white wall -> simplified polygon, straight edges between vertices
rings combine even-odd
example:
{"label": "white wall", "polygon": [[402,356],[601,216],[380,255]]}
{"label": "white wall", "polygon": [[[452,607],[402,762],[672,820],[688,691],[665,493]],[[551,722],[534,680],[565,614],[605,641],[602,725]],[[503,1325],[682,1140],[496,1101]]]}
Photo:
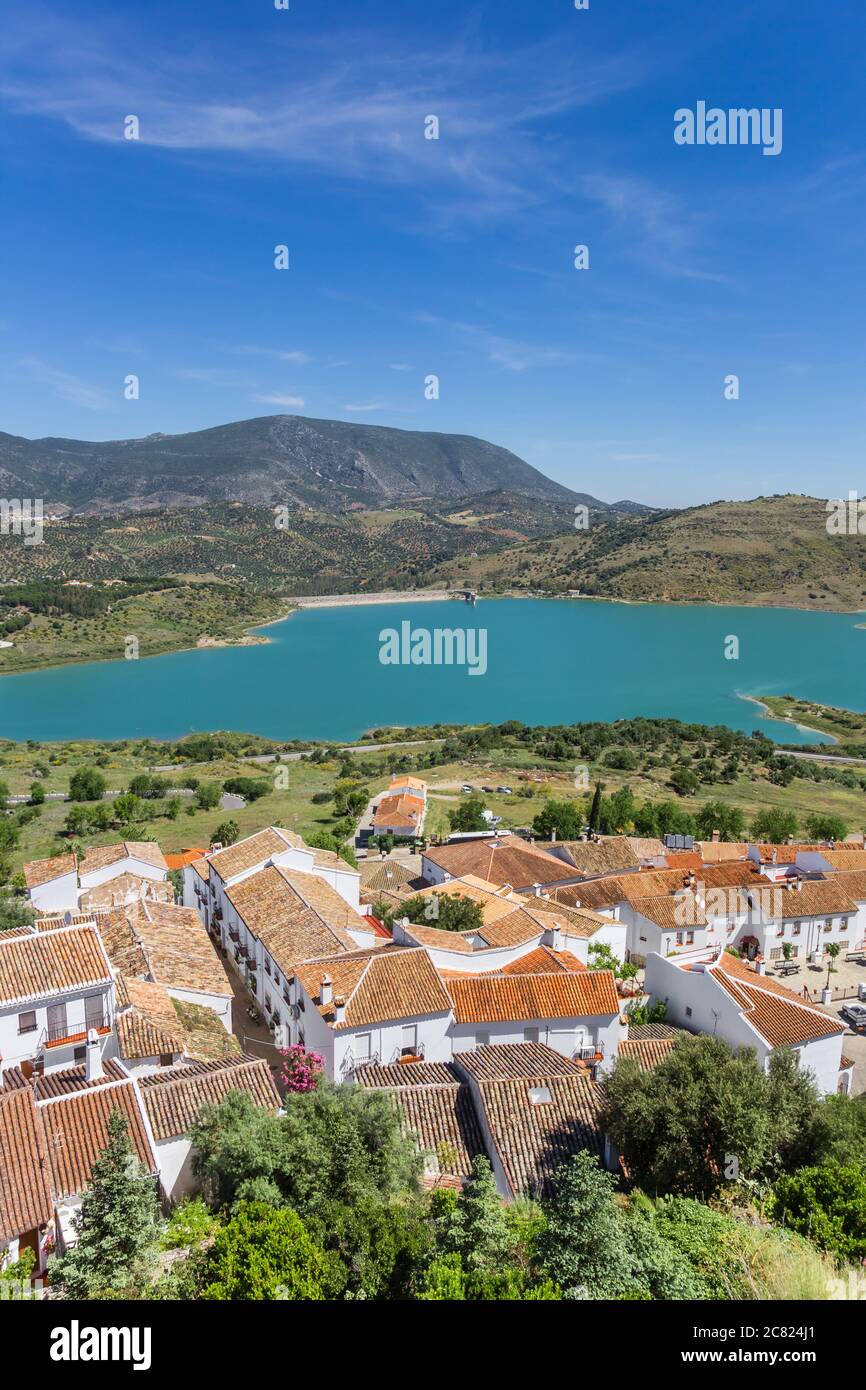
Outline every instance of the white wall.
{"label": "white wall", "polygon": [[28,891],[28,899],[36,910],[47,915],[57,912],[76,911],[78,904],[78,883],[76,871],[71,872]]}
{"label": "white wall", "polygon": [[110,864],[80,875],[80,885],[82,889],[94,887],[107,882],[123,874],[128,873],[155,881],[164,881],[167,877],[167,871],[129,855]]}

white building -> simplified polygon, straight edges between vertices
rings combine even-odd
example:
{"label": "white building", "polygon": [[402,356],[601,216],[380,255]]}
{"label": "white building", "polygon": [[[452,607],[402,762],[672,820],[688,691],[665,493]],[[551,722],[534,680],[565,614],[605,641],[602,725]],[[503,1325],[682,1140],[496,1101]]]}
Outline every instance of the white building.
{"label": "white building", "polygon": [[733,1048],[751,1047],[764,1065],[775,1048],[789,1048],[797,1053],[801,1068],[811,1074],[818,1089],[825,1094],[851,1090],[852,1063],[842,1055],[842,1043],[846,1029],[833,1014],[819,1006],[807,1002],[753,966],[726,952],[709,951],[691,956],[687,962],[652,954],[647,959],[645,989],[654,1001],[666,1003],[666,1021],[699,1033],[706,1033],[724,1038]]}
{"label": "white building", "polygon": [[0,933],[0,1079],[8,1068],[34,1062],[46,1071],[63,1069],[83,1060],[88,1031],[94,1029],[104,1049],[110,1041],[114,1011],[114,985],[109,959],[94,925],[64,926],[38,932],[25,929]]}
{"label": "white building", "polygon": [[24,865],[24,874],[30,905],[43,915],[74,913],[93,904],[81,899],[114,880],[124,880],[124,892],[127,900],[148,895],[148,885],[164,884],[168,874],[167,864],[158,845],[153,842],[122,842],[89,848],[79,862],[72,853],[44,860],[30,861]]}

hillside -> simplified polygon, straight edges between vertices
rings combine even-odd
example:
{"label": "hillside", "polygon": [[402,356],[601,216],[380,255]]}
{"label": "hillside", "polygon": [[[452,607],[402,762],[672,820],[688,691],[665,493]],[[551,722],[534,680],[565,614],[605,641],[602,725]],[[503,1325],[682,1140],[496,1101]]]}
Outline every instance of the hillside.
{"label": "hillside", "polygon": [[77,512],[97,513],[197,506],[218,500],[260,505],[308,506],[334,513],[351,506],[393,505],[427,499],[458,499],[499,489],[521,496],[561,503],[564,510],[580,501],[597,508],[606,505],[552,481],[509,451],[473,436],[407,431],[379,426],[278,415],[239,421],[191,433],[102,442],[55,438],[30,440],[0,432],[0,491],[7,496],[40,496],[49,504],[66,506]]}
{"label": "hillside", "polygon": [[515,545],[505,550],[445,564],[430,574],[431,583],[466,584],[483,591],[528,591],[554,593],[579,590],[586,595],[630,600],[718,602],[800,606],[821,609],[858,609],[866,606],[866,536],[828,536],[826,504],[822,500],[795,494],[737,502],[722,501],[681,511],[594,521],[590,529]]}

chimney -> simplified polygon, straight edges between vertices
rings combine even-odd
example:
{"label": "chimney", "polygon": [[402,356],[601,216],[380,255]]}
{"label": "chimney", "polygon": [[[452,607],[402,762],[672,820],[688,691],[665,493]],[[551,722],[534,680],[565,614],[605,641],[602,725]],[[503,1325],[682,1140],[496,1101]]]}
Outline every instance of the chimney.
{"label": "chimney", "polygon": [[541,887],[540,883],[536,882],[532,885],[533,895],[537,897],[541,896]]}
{"label": "chimney", "polygon": [[759,975],[766,975],[766,965],[764,960],[759,960],[761,961],[756,961],[755,965],[756,973]]}
{"label": "chimney", "polygon": [[552,926],[544,930],[542,937],[542,944],[555,951],[560,951],[564,949],[564,939],[562,929],[558,926]]}
{"label": "chimney", "polygon": [[325,973],[321,978],[320,989],[320,1004],[326,1005],[331,1003],[333,996],[332,980],[329,974]]}
{"label": "chimney", "polygon": [[557,837],[557,832],[555,828],[551,832],[551,843],[555,844]]}
{"label": "chimney", "polygon": [[98,1035],[94,1028],[89,1028],[87,1035],[85,1058],[85,1077],[87,1081],[95,1081],[102,1078],[104,1073],[101,1050]]}
{"label": "chimney", "polygon": [[346,1004],[345,999],[341,996],[334,996],[333,1002],[334,1022],[341,1023],[345,1021],[346,1009]]}
{"label": "chimney", "polygon": [[790,834],[787,838],[787,844],[789,845],[793,845],[794,843],[794,836]]}
{"label": "chimney", "polygon": [[711,839],[713,844],[718,844],[720,841],[720,830],[717,828],[713,829]]}

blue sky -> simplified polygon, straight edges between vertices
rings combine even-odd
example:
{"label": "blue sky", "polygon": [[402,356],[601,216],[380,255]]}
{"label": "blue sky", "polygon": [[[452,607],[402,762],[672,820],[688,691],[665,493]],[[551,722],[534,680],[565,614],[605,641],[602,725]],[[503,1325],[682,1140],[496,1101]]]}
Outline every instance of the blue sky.
{"label": "blue sky", "polygon": [[[800,0],[761,0],[717,6],[686,0],[594,0],[581,12],[568,0],[363,0],[292,0],[286,13],[267,0],[112,4],[7,6],[0,74],[3,283],[0,311],[0,428],[15,434],[106,439],[185,430],[276,412],[480,435],[511,449],[559,481],[605,498],[673,505],[791,490],[836,497],[862,485],[866,376],[863,329],[866,192],[862,63],[866,16],[861,0],[835,0],[830,9]],[[697,104],[783,109],[783,152],[768,158],[756,146],[676,146],[673,111]],[[590,270],[573,269],[573,246],[590,246]],[[273,269],[275,244],[290,246],[291,269]],[[140,376],[140,400],[123,399],[126,374]],[[740,400],[724,400],[726,374],[740,376]],[[140,118],[140,140],[123,139],[124,116]],[[424,140],[425,116],[439,117],[439,141]],[[424,378],[440,377],[440,399],[424,399]]]}

